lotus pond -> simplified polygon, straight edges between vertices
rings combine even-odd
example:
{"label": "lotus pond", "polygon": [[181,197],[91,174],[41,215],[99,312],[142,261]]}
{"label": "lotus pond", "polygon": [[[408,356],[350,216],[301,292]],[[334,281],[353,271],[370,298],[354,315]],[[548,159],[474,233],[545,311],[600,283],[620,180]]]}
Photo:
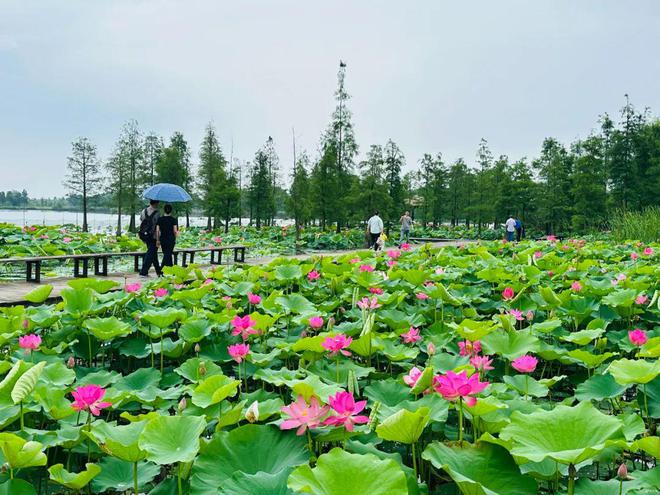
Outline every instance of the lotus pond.
{"label": "lotus pond", "polygon": [[377,255],[369,251],[305,260],[278,259],[266,266],[200,268],[173,267],[165,278],[118,288],[109,280],[79,279],[71,282],[58,305],[44,305],[49,287],[38,287],[30,296],[38,305],[3,308],[0,317],[0,377],[0,494],[103,493],[278,495],[290,494],[341,495],[467,494],[524,495],[539,493],[600,494],[656,494],[660,488],[660,443],[655,426],[660,413],[660,321],[658,245],[543,241],[516,245],[495,242],[440,249],[391,250]]}

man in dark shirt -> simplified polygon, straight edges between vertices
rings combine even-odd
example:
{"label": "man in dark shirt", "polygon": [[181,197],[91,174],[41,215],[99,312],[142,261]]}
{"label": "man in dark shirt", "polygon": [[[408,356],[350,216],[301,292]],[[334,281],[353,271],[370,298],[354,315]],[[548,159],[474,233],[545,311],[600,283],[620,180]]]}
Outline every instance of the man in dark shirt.
{"label": "man in dark shirt", "polygon": [[151,200],[149,206],[142,211],[140,217],[141,223],[140,228],[138,233],[140,238],[145,244],[147,249],[144,256],[140,276],[147,277],[152,264],[159,276],[161,275],[160,266],[158,260],[158,251],[155,233],[156,225],[159,217],[159,213],[158,209],[159,201]]}
{"label": "man in dark shirt", "polygon": [[164,208],[164,215],[158,218],[156,229],[156,237],[157,243],[161,248],[163,252],[163,259],[162,266],[173,266],[173,252],[178,234],[178,218],[171,216],[173,208],[170,204],[166,204]]}

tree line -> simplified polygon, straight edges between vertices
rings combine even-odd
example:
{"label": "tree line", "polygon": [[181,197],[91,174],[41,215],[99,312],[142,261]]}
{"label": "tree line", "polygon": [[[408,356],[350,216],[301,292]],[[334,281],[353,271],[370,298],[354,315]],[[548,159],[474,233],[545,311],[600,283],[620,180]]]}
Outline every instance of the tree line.
{"label": "tree line", "polygon": [[227,229],[232,219],[245,217],[256,227],[273,225],[277,217],[293,218],[297,229],[313,224],[338,230],[362,222],[376,210],[393,225],[405,209],[411,211],[419,225],[471,225],[479,230],[502,224],[510,214],[522,220],[524,225],[549,233],[581,233],[606,228],[613,210],[637,211],[660,203],[660,121],[652,117],[648,109],[638,112],[628,99],[616,118],[603,114],[597,130],[587,137],[566,145],[551,137],[544,140],[538,157],[512,160],[506,155],[493,156],[485,139],[480,141],[473,161],[460,158],[448,163],[440,152],[424,154],[414,170],[407,170],[405,155],[394,141],[370,145],[360,161],[346,86],[346,65],[340,62],[334,112],[321,137],[317,156],[312,158],[306,151],[296,149],[294,136],[294,161],[290,178],[282,177],[274,140],[270,136],[249,161],[226,157],[213,124],[207,125],[194,167],[191,148],[181,132],[175,132],[167,143],[155,133],[143,134],[133,119],[125,124],[108,160],[100,161],[96,148],[87,137],[74,140],[65,183],[72,195],[82,199],[84,231],[87,227],[86,214],[89,198],[104,191],[118,214],[117,232],[122,231],[121,214],[130,216],[128,229],[134,232],[142,204],[141,193],[148,186],[158,182],[177,183],[193,194],[195,201],[178,212],[188,219],[193,206],[207,218],[207,227]]}

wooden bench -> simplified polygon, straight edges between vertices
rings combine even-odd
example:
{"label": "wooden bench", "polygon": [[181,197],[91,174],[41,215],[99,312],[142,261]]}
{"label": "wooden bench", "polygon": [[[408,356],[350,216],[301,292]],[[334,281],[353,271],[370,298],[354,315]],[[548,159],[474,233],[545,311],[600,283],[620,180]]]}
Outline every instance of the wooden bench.
{"label": "wooden bench", "polygon": [[432,242],[444,242],[455,241],[459,241],[462,239],[450,239],[440,238],[420,237],[410,237],[409,240],[413,242],[421,242],[425,243]]}
{"label": "wooden bench", "polygon": [[[11,264],[26,263],[26,281],[37,283],[41,282],[41,262],[74,260],[74,271],[73,276],[77,278],[88,276],[91,261],[93,261],[94,276],[108,276],[108,260],[113,257],[134,257],[134,272],[140,272],[140,262],[143,258],[145,253],[140,251],[124,252],[89,253],[81,254],[31,257],[16,257],[0,259],[0,264]],[[231,245],[200,248],[181,248],[174,251],[174,263],[178,265],[178,255],[182,254],[182,266],[194,263],[195,254],[201,252],[210,252],[211,256],[210,263],[214,265],[221,264],[223,251],[232,250],[234,254],[234,263],[245,262],[245,255],[246,247],[242,245]]]}

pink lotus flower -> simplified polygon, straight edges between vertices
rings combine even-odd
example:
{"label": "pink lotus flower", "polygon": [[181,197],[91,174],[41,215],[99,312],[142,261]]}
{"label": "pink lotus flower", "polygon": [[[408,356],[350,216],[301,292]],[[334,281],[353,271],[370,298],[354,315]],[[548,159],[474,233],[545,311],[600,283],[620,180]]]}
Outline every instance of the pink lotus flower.
{"label": "pink lotus flower", "polygon": [[132,283],[134,284],[129,284],[125,285],[125,291],[128,293],[134,293],[138,292],[141,288],[141,284],[139,283]]}
{"label": "pink lotus flower", "polygon": [[74,400],[72,408],[77,411],[87,411],[95,416],[99,416],[102,409],[112,406],[111,402],[101,402],[101,400],[105,394],[105,390],[97,385],[92,384],[78,387],[72,393]]}
{"label": "pink lotus flower", "polygon": [[402,243],[400,247],[402,251],[407,251],[411,250],[411,245],[408,243]]}
{"label": "pink lotus flower", "polygon": [[206,278],[202,284],[203,285],[208,285],[213,283],[213,279],[211,278],[207,278],[207,280]]}
{"label": "pink lotus flower", "polygon": [[42,239],[49,239],[49,236],[47,234],[43,234],[39,237]]}
{"label": "pink lotus flower", "polygon": [[389,268],[391,268],[397,265],[397,262],[394,260],[388,260],[386,263]]}
{"label": "pink lotus flower", "polygon": [[646,256],[650,256],[654,254],[653,248],[649,247],[647,247],[643,250],[643,254]]}
{"label": "pink lotus flower", "polygon": [[353,258],[348,261],[352,264],[354,264],[360,262],[360,258]]}
{"label": "pink lotus flower", "polygon": [[330,408],[329,406],[320,407],[318,400],[315,396],[311,397],[309,405],[306,402],[303,396],[299,395],[296,401],[288,405],[281,408],[281,412],[289,416],[289,419],[287,419],[280,424],[280,429],[287,430],[297,428],[296,434],[300,436],[304,434],[307,428],[314,428],[320,425],[322,419],[328,412]]}
{"label": "pink lotus flower", "polygon": [[503,299],[507,301],[513,299],[515,295],[514,289],[510,287],[507,287],[503,290],[502,295]]}
{"label": "pink lotus flower", "polygon": [[411,387],[411,388],[415,386],[417,382],[422,375],[422,371],[417,368],[418,367],[413,367],[406,376],[405,374],[403,378],[403,379],[406,384]]}
{"label": "pink lotus flower", "polygon": [[509,312],[510,315],[514,316],[514,317],[517,321],[521,321],[524,319],[520,310],[515,309],[511,309]]}
{"label": "pink lotus flower", "polygon": [[438,275],[441,275],[445,273],[445,271],[442,267],[435,269],[435,273]]}
{"label": "pink lotus flower", "polygon": [[433,356],[436,352],[436,348],[435,345],[431,342],[430,341],[427,345],[427,353],[429,356]]}
{"label": "pink lotus flower", "polygon": [[433,282],[434,281],[428,280],[424,282],[423,285],[428,288],[431,287],[435,287],[435,283]]}
{"label": "pink lotus flower", "polygon": [[29,320],[27,319],[23,319],[21,325],[23,329],[28,329],[30,324]]}
{"label": "pink lotus flower", "polygon": [[61,240],[66,244],[71,243],[72,239],[71,237],[65,237]]}
{"label": "pink lotus flower", "polygon": [[548,271],[547,273],[549,277],[553,277],[554,276],[554,272],[552,271]]}
{"label": "pink lotus flower", "polygon": [[556,236],[552,235],[548,235],[546,238],[547,240],[551,242],[555,242],[557,240]]}
{"label": "pink lotus flower", "polygon": [[313,281],[319,279],[320,277],[320,273],[314,269],[307,274],[307,278],[309,281]]}
{"label": "pink lotus flower", "polygon": [[493,360],[488,357],[490,356],[481,356],[477,355],[470,358],[470,363],[476,370],[480,372],[495,369],[491,365]]}
{"label": "pink lotus flower", "polygon": [[168,290],[165,288],[159,288],[154,291],[154,295],[156,298],[160,298],[164,297],[168,295]]}
{"label": "pink lotus flower", "polygon": [[367,264],[359,266],[359,271],[362,272],[372,272],[374,271],[374,267],[371,265]]}
{"label": "pink lotus flower", "polygon": [[41,336],[34,334],[30,334],[23,336],[19,337],[18,342],[19,340],[19,346],[25,350],[26,354],[34,350],[38,349],[42,341]]}
{"label": "pink lotus flower", "polygon": [[373,294],[380,295],[384,293],[383,289],[381,288],[375,287],[371,287],[367,290]]}
{"label": "pink lotus flower", "polygon": [[638,254],[635,252],[631,252],[630,256],[633,261],[637,260],[638,258]]}
{"label": "pink lotus flower", "polygon": [[639,305],[644,305],[648,301],[648,297],[646,295],[642,294],[638,296],[637,296],[635,300],[635,303]]}
{"label": "pink lotus flower", "polygon": [[223,240],[221,237],[217,236],[213,238],[214,242],[217,244],[221,244]]}
{"label": "pink lotus flower", "polygon": [[571,290],[573,290],[575,292],[579,292],[582,290],[582,286],[579,281],[574,281],[571,285]]}
{"label": "pink lotus flower", "polygon": [[260,303],[262,299],[259,295],[251,293],[248,293],[247,298],[248,296],[248,302],[253,305],[256,305]]}
{"label": "pink lotus flower", "polygon": [[622,281],[627,279],[627,276],[625,275],[626,274],[620,273],[616,275],[616,278],[618,281]]}
{"label": "pink lotus flower", "polygon": [[309,319],[309,323],[310,327],[317,330],[323,327],[324,323],[324,321],[322,317],[318,316],[314,316]]}
{"label": "pink lotus flower", "polygon": [[444,375],[434,376],[433,385],[435,390],[442,395],[445,399],[453,402],[461,398],[471,407],[475,405],[477,401],[475,395],[483,391],[489,384],[489,382],[480,382],[478,374],[474,374],[469,377],[467,375],[467,371],[463,370],[459,375],[450,370]]}
{"label": "pink lotus flower", "polygon": [[642,330],[638,328],[628,332],[628,336],[631,343],[636,346],[641,346],[645,344],[648,340],[648,335]]}
{"label": "pink lotus flower", "polygon": [[398,250],[397,249],[387,250],[387,256],[393,259],[396,259],[400,257],[402,253]]}
{"label": "pink lotus flower", "polygon": [[321,344],[323,348],[329,351],[329,356],[334,356],[339,352],[345,356],[350,356],[351,352],[346,350],[351,344],[353,340],[351,337],[348,337],[344,334],[339,334],[333,337],[326,337],[324,341]]}
{"label": "pink lotus flower", "polygon": [[233,328],[232,335],[235,336],[240,334],[244,341],[248,339],[249,335],[259,333],[253,327],[258,323],[249,316],[251,315],[246,315],[242,317],[236,315],[231,321]]}
{"label": "pink lotus flower", "polygon": [[533,321],[534,317],[534,313],[532,310],[528,310],[526,314],[526,317],[527,321]]}
{"label": "pink lotus flower", "polygon": [[475,356],[481,352],[481,345],[480,341],[476,341],[472,342],[468,340],[458,342],[461,357],[462,356]]}
{"label": "pink lotus flower", "polygon": [[358,307],[364,310],[371,310],[376,309],[380,307],[380,303],[379,305],[376,297],[372,297],[371,299],[367,297],[363,297],[362,300],[358,301],[357,303]]}
{"label": "pink lotus flower", "polygon": [[404,343],[414,343],[421,339],[420,332],[418,329],[411,326],[408,332],[404,333],[400,336],[403,340]]}
{"label": "pink lotus flower", "polygon": [[227,349],[229,354],[236,362],[240,364],[250,351],[249,344],[240,343],[238,344],[230,345]]}
{"label": "pink lotus flower", "polygon": [[540,259],[542,256],[542,252],[540,251],[535,251],[533,256],[534,256],[535,259]]}
{"label": "pink lotus flower", "polygon": [[368,423],[369,419],[366,415],[357,415],[364,410],[367,402],[366,400],[355,402],[353,395],[349,392],[341,391],[330,397],[329,398],[329,406],[338,414],[329,416],[323,423],[324,425],[343,426],[351,433],[354,429],[354,425]]}
{"label": "pink lotus flower", "polygon": [[528,355],[524,355],[512,361],[512,367],[521,373],[529,373],[533,372],[536,368],[538,361],[535,357]]}
{"label": "pink lotus flower", "polygon": [[426,300],[430,298],[431,297],[427,294],[422,292],[418,292],[417,294],[416,292],[416,298],[419,300]]}

